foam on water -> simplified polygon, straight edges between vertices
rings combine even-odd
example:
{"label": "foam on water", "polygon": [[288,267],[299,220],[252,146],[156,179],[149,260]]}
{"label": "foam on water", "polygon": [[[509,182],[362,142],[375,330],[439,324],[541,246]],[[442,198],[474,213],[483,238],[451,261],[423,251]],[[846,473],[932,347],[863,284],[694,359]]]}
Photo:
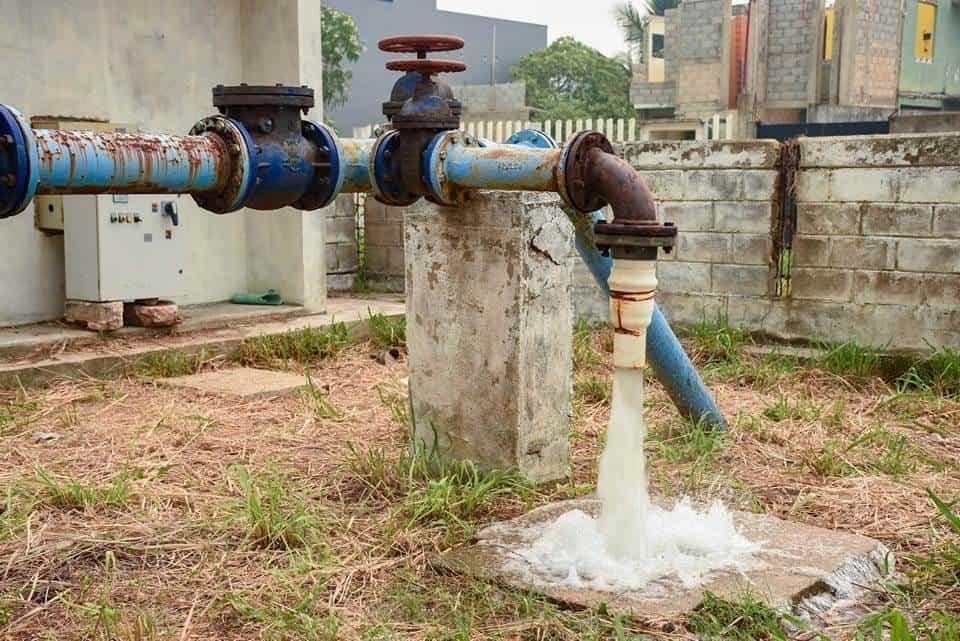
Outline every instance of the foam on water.
{"label": "foam on water", "polygon": [[711,573],[722,568],[745,568],[759,547],[742,536],[733,522],[732,514],[718,501],[704,511],[697,511],[686,497],[668,511],[650,503],[645,472],[643,406],[643,370],[616,369],[614,378],[611,415],[605,448],[600,460],[597,492],[601,502],[601,513],[597,519],[579,510],[570,511],[546,524],[531,543],[515,551],[539,582],[615,592],[639,589],[658,578],[675,577],[688,587],[695,586]]}

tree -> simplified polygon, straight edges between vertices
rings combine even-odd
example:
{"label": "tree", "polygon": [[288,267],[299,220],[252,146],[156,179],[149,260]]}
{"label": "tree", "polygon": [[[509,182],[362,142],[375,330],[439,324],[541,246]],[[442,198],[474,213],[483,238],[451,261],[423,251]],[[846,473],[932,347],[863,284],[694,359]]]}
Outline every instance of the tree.
{"label": "tree", "polygon": [[630,46],[630,50],[644,50],[646,26],[650,16],[663,16],[667,10],[676,8],[679,4],[679,0],[642,0],[639,8],[630,0],[626,0],[614,8],[614,16],[623,33],[626,43]]}
{"label": "tree", "polygon": [[568,119],[594,117],[610,118],[633,117],[634,111],[629,100],[630,72],[623,64],[570,37],[561,37],[546,48],[527,53],[510,71],[514,80],[526,83],[527,103],[539,110],[538,119]]}
{"label": "tree", "polygon": [[337,107],[345,104],[349,96],[349,88],[352,77],[352,71],[343,68],[344,62],[352,63],[357,61],[362,51],[358,30],[355,22],[350,15],[322,4],[321,11],[321,25],[323,76],[323,103],[325,107]]}

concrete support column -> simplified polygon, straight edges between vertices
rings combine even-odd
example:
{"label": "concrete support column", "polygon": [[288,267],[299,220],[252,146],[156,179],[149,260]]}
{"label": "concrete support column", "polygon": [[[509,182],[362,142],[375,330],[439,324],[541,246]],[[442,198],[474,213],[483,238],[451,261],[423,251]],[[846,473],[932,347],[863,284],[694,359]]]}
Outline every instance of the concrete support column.
{"label": "concrete support column", "polygon": [[[322,121],[321,9],[319,0],[244,0],[240,11],[244,46],[242,50],[242,81],[251,84],[265,84],[308,85],[315,90],[317,106],[305,117]],[[324,311],[326,303],[325,211],[302,212],[289,207],[278,211],[247,213],[247,280],[250,291],[259,291],[274,287],[280,292],[286,302],[303,305],[313,311]]]}
{"label": "concrete support column", "polygon": [[442,460],[472,460],[482,469],[516,469],[534,482],[565,478],[569,472],[569,422],[572,343],[571,268],[572,226],[560,208],[560,199],[552,194],[488,192],[477,195],[462,208],[444,208],[422,201],[408,210],[405,223],[407,326],[414,444],[436,452]]}

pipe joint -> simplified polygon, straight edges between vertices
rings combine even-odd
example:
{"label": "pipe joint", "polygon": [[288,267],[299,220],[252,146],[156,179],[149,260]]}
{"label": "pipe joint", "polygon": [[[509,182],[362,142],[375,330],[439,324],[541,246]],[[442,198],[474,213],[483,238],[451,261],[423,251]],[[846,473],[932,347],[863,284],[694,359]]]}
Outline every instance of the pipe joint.
{"label": "pipe joint", "polygon": [[657,284],[655,260],[637,260],[615,259],[609,279],[610,293],[611,315],[614,331],[614,366],[618,368],[638,369],[646,365],[646,341],[647,329],[651,322],[654,308],[654,300]]}

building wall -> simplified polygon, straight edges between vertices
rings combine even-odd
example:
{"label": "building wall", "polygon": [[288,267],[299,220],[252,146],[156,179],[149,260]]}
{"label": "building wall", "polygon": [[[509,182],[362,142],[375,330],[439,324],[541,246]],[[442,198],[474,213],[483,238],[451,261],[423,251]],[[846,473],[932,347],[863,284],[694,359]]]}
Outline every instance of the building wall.
{"label": "building wall", "polygon": [[[185,134],[199,118],[212,113],[211,88],[218,83],[261,82],[307,83],[319,90],[319,0],[282,0],[275,2],[212,0],[199,4],[190,0],[133,0],[120,4],[88,0],[72,2],[0,0],[0,53],[7,62],[0,71],[5,100],[28,116],[54,116],[132,123],[149,132]],[[323,296],[323,215],[294,212],[218,215],[201,210],[189,198],[181,200],[184,229],[189,231],[186,265],[186,291],[179,303],[218,301],[251,286],[251,274],[257,273],[292,300],[320,300]],[[0,290],[4,302],[0,326],[62,317],[64,289],[63,236],[47,236],[33,227],[33,206],[15,217],[0,222],[5,251],[5,274]],[[278,39],[250,36],[255,25],[265,22],[275,26],[284,34]],[[294,262],[271,263],[267,257],[284,254]],[[305,263],[314,269],[312,278],[303,279]],[[259,224],[269,220],[270,234],[262,234]],[[299,18],[317,13],[316,23]],[[294,273],[301,276],[296,283],[289,280]]]}
{"label": "building wall", "polygon": [[435,56],[466,61],[468,68],[464,73],[446,75],[449,82],[467,84],[490,84],[495,30],[496,48],[495,83],[505,83],[511,79],[510,69],[524,54],[547,46],[547,26],[437,10],[435,0],[328,0],[327,5],[350,14],[355,19],[365,49],[358,62],[350,66],[353,75],[348,102],[343,106],[328,110],[328,115],[341,132],[351,132],[352,128],[383,121],[382,104],[389,96],[390,90],[399,75],[383,68],[389,59],[410,55],[385,54],[377,48],[378,41],[384,37],[409,34],[434,33],[457,35],[466,41],[465,49]]}
{"label": "building wall", "polygon": [[797,179],[797,235],[793,241],[790,295],[776,297],[776,262],[772,239],[780,209],[776,188],[777,144],[769,140],[734,143],[640,143],[624,146],[625,157],[644,174],[659,202],[661,218],[676,221],[681,233],[674,253],[658,263],[659,302],[670,321],[688,325],[719,314],[731,324],[785,339],[845,341],[909,349],[960,345],[960,145],[960,134],[800,139],[801,163]]}
{"label": "building wall", "polygon": [[898,66],[900,59],[900,0],[871,0],[867,2],[855,0],[838,0],[836,6],[838,25],[842,30],[840,55],[839,105],[849,106],[895,107],[897,98]]}
{"label": "building wall", "polygon": [[822,7],[822,2],[804,2],[796,0],[769,0],[766,29],[765,92],[765,106],[774,108],[805,107],[809,102],[811,65],[819,60],[818,46]]}
{"label": "building wall", "polygon": [[686,0],[679,6],[679,24],[677,34],[677,45],[673,52],[677,67],[673,76],[676,83],[676,101],[678,113],[686,117],[709,116],[718,111],[727,109],[730,53],[728,46],[731,10],[731,0]]}
{"label": "building wall", "polygon": [[355,194],[342,194],[336,200],[333,206],[326,211],[325,224],[327,285],[330,290],[342,291],[351,290],[359,265],[355,198]]}
{"label": "building wall", "polygon": [[900,63],[900,105],[906,107],[926,107],[943,108],[943,96],[949,95],[960,102],[960,4],[943,0],[937,3],[936,29],[934,39],[934,56],[931,62],[918,61],[915,55],[915,39],[917,28],[918,0],[905,0],[903,33]]}

